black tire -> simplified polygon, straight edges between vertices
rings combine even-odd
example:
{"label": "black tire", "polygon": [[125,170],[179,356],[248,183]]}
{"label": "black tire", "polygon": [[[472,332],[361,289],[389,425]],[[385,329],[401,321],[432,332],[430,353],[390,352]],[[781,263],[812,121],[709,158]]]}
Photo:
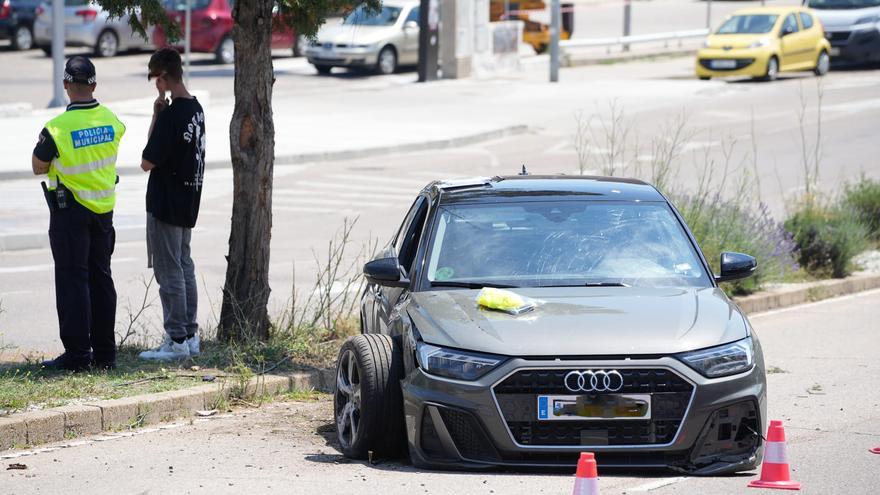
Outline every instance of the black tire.
{"label": "black tire", "polygon": [[830,55],[824,50],[822,50],[817,58],[816,66],[814,69],[814,74],[820,77],[825,75],[829,72],[830,68]]}
{"label": "black tire", "polygon": [[699,76],[699,80],[704,81],[710,80],[712,78],[709,76]]}
{"label": "black tire", "polygon": [[234,63],[234,43],[231,37],[227,35],[219,43],[215,52],[215,61],[220,64],[230,64]]}
{"label": "black tire", "polygon": [[397,53],[393,46],[388,45],[382,48],[377,57],[377,62],[375,68],[375,73],[382,75],[390,75],[397,71],[398,64]]}
{"label": "black tire", "polygon": [[320,75],[327,75],[331,74],[332,66],[324,65],[314,65],[315,68]]}
{"label": "black tire", "polygon": [[51,45],[47,46],[39,46],[38,48],[42,50],[47,57],[51,57],[52,55],[52,49]]}
{"label": "black tire", "polygon": [[28,25],[20,24],[13,31],[11,39],[11,46],[13,50],[31,50],[34,46],[34,42],[32,29]]}
{"label": "black tire", "polygon": [[[759,78],[761,81],[765,81],[767,82],[776,80],[779,70],[779,63],[778,58],[774,55],[769,58],[767,63],[767,67],[763,76]],[[774,68],[774,63],[775,65],[775,71]]]}
{"label": "black tire", "polygon": [[105,57],[107,58],[116,56],[119,52],[119,36],[113,31],[108,29],[100,33],[93,51],[96,57]]}
{"label": "black tire", "polygon": [[402,393],[399,383],[403,374],[402,354],[399,346],[388,335],[374,334],[363,334],[349,338],[340,349],[336,373],[336,385],[334,389],[334,419],[341,450],[346,457],[357,459],[367,459],[370,451],[375,457],[388,459],[399,457],[405,445],[405,438]]}

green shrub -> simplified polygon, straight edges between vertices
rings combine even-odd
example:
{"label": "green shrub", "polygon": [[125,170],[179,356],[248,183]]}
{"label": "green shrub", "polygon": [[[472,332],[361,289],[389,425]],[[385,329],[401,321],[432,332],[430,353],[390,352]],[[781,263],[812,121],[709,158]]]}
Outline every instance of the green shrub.
{"label": "green shrub", "polygon": [[843,205],[854,213],[859,220],[868,228],[870,238],[874,240],[880,240],[880,181],[875,181],[862,176],[858,183],[852,184],[847,184],[845,187],[842,200]]}
{"label": "green shrub", "polygon": [[784,226],[793,236],[798,248],[800,265],[815,275],[842,278],[849,274],[852,259],[867,247],[868,230],[850,210],[839,206],[825,207],[813,204],[804,204],[787,219]]}
{"label": "green shrub", "polygon": [[678,198],[675,203],[697,240],[711,267],[716,273],[720,273],[720,254],[726,251],[740,252],[754,256],[758,262],[756,273],[752,277],[730,283],[732,293],[740,295],[755,292],[765,283],[784,279],[786,275],[799,269],[795,260],[795,246],[791,237],[780,224],[771,217],[767,208],[762,204],[755,212],[734,200],[723,200],[720,196],[710,197],[683,196]]}

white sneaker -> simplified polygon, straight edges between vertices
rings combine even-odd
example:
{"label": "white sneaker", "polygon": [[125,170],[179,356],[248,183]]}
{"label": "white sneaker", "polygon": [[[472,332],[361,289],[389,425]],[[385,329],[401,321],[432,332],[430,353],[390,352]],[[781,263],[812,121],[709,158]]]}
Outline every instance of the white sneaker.
{"label": "white sneaker", "polygon": [[162,345],[155,349],[142,352],[139,356],[141,359],[166,361],[186,359],[190,357],[189,347],[186,342],[182,343],[175,343],[166,335],[165,340]]}
{"label": "white sneaker", "polygon": [[200,338],[198,334],[194,334],[191,338],[186,339],[186,343],[189,349],[189,353],[191,357],[195,357],[200,355]]}

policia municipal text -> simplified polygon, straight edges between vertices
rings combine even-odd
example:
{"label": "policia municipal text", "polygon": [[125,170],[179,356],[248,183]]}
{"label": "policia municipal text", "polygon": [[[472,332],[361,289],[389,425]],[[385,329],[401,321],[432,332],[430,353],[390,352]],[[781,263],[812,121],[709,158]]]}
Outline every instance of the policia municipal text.
{"label": "policia municipal text", "polygon": [[50,211],[49,239],[55,264],[56,302],[61,338],[65,351],[57,358],[43,363],[44,367],[68,370],[82,370],[91,366],[108,369],[116,366],[115,328],[116,296],[110,265],[115,242],[113,211],[115,205],[116,165],[118,147],[126,128],[111,111],[98,103],[93,96],[96,86],[95,67],[87,57],[77,56],[68,60],[64,73],[64,87],[71,102],[66,111],[48,122],[40,135],[31,160],[34,174],[48,174],[48,187],[44,182],[44,190]]}

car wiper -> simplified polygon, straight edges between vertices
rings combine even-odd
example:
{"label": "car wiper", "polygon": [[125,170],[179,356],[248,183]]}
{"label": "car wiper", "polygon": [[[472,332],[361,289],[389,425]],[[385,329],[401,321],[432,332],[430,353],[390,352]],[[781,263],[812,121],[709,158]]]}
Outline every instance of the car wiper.
{"label": "car wiper", "polygon": [[475,281],[471,282],[463,281],[430,281],[432,287],[458,287],[474,289],[480,289],[484,287],[501,288],[514,288],[519,287],[514,285],[498,284],[490,282],[479,282]]}
{"label": "car wiper", "polygon": [[630,285],[620,282],[588,282],[581,284],[574,284],[554,285],[538,286],[541,287],[630,287]]}

